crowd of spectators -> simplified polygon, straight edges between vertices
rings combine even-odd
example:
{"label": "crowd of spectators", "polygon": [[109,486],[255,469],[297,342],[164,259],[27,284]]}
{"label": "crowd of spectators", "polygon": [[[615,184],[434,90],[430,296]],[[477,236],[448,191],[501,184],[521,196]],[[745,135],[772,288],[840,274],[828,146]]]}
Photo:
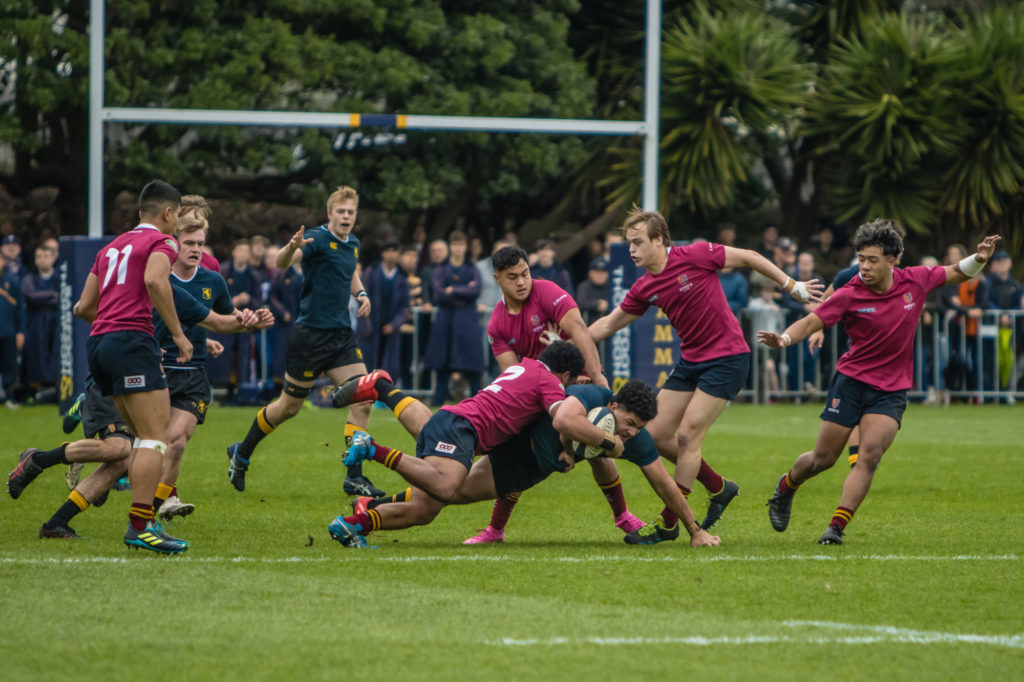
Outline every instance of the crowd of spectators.
{"label": "crowd of spectators", "polygon": [[[596,239],[572,258],[558,260],[558,243],[545,239],[521,245],[515,233],[507,233],[490,245],[458,230],[428,243],[426,230],[418,226],[403,245],[385,216],[378,227],[362,237],[361,276],[372,303],[371,317],[352,319],[368,366],[385,368],[403,387],[434,391],[429,399],[436,405],[474,392],[497,371],[483,337],[489,315],[501,295],[493,276],[490,253],[511,243],[528,249],[533,278],[552,280],[575,297],[587,323],[607,313],[611,307],[610,248],[622,238],[613,232]],[[924,303],[921,391],[928,391],[929,400],[942,400],[943,390],[971,390],[980,384],[986,390],[1018,389],[1024,365],[1024,290],[1011,274],[1012,262],[1006,251],[998,251],[984,275],[962,285],[942,288]],[[207,362],[212,385],[227,390],[227,400],[262,400],[280,386],[284,371],[284,348],[296,316],[303,275],[300,263],[282,271],[276,268],[276,253],[292,231],[282,225],[273,239],[260,235],[236,241],[220,266],[236,307],[270,307],[277,325],[261,334],[210,335],[225,347],[222,355]],[[19,240],[7,229],[0,246],[3,260],[0,290],[0,401],[13,408],[18,398],[53,399],[58,381],[58,288],[54,270],[59,253],[56,239],[39,242],[26,263]],[[798,280],[819,279],[827,285],[855,259],[843,233],[829,225],[821,226],[804,248],[773,226],[765,226],[753,244],[737,244],[737,227],[725,223],[717,228],[713,241],[727,245],[753,248]],[[812,309],[779,292],[776,284],[744,270],[724,269],[718,274],[730,306],[750,335],[758,329],[780,330]],[[777,352],[757,347],[761,362],[755,363],[767,399],[805,394],[818,395],[843,342],[840,329],[836,348],[811,349],[807,344]],[[942,263],[956,262],[967,253],[961,245],[951,245]],[[982,366],[975,365],[981,343]],[[922,264],[939,262],[934,258],[924,258]]]}

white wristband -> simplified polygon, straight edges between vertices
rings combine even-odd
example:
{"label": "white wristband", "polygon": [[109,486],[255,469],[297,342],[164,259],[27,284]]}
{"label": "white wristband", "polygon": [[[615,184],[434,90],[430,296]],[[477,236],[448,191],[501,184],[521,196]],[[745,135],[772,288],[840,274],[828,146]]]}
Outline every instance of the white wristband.
{"label": "white wristband", "polygon": [[781,338],[784,347],[791,346],[792,342],[790,335],[783,333],[780,338]]}
{"label": "white wristband", "polygon": [[974,255],[970,255],[959,262],[959,267],[962,272],[969,277],[973,277],[979,274],[984,268],[986,262],[979,262]]}

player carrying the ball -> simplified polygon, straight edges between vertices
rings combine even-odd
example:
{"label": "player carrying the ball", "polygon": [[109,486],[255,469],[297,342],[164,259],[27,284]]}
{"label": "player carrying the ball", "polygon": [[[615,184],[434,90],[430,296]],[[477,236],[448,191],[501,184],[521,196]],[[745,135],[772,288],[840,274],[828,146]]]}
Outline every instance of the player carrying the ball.
{"label": "player carrying the ball", "polygon": [[787,328],[782,334],[758,331],[758,341],[771,348],[780,348],[800,342],[814,332],[843,321],[851,345],[838,362],[829,387],[815,449],[800,455],[790,470],[781,476],[767,506],[772,527],[781,533],[788,527],[794,493],[804,482],[835,465],[854,426],[860,425],[859,459],[845,479],[839,506],[818,542],[823,545],[842,544],[846,526],[866,496],[877,465],[896,437],[907,402],[906,392],[912,385],[913,351],[914,338],[928,292],[943,285],[960,283],[980,274],[1000,237],[988,236],[978,246],[977,253],[954,265],[895,269],[904,248],[897,222],[880,218],[858,228],[852,243],[858,258],[860,273],[813,311]]}

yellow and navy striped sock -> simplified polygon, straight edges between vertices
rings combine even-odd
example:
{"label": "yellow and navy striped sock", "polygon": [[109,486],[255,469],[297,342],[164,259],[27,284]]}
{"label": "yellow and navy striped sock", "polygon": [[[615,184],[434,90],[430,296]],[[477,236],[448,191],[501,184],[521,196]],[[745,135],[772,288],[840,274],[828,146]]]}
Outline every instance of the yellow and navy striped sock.
{"label": "yellow and navy striped sock", "polygon": [[248,460],[256,447],[261,441],[265,437],[274,431],[276,427],[268,420],[266,413],[267,408],[264,407],[259,410],[249,431],[244,439],[238,449],[238,455],[243,459]]}
{"label": "yellow and navy striped sock", "polygon": [[163,483],[159,483],[156,490],[153,505],[154,509],[158,509],[166,500],[171,494],[173,487]]}
{"label": "yellow and navy striped sock", "polygon": [[858,461],[859,445],[851,445],[848,449],[848,460],[851,467],[853,467]]}
{"label": "yellow and navy striped sock", "polygon": [[65,502],[51,518],[44,525],[49,528],[53,528],[62,525],[67,525],[73,517],[85,510],[90,504],[77,490],[73,490],[69,495]]}

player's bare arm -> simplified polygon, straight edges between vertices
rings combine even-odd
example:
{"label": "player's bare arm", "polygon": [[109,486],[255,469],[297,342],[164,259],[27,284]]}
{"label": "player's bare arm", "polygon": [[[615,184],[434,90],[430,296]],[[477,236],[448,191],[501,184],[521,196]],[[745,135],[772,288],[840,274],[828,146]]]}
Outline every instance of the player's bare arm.
{"label": "player's bare arm", "polygon": [[691,547],[720,545],[720,538],[709,533],[701,528],[697,522],[691,508],[676,483],[668,473],[661,458],[640,468],[655,492],[678,517],[683,524],[691,538]]}
{"label": "player's bare arm", "polygon": [[611,313],[597,320],[589,326],[588,330],[594,342],[596,343],[608,338],[617,331],[627,326],[639,317],[625,312],[620,308],[616,307]]}
{"label": "player's bare arm", "polygon": [[588,419],[585,407],[575,396],[567,396],[565,400],[560,403],[557,410],[553,415],[552,425],[562,436],[571,440],[585,443],[596,446],[607,445],[607,441],[613,443],[613,447],[606,448],[607,456],[617,458],[621,456],[624,448],[624,444],[619,436],[608,438],[605,433]]}
{"label": "player's bare arm", "polygon": [[97,313],[99,287],[98,286],[98,278],[94,273],[90,273],[87,278],[79,301],[74,304],[73,311],[74,315],[91,323],[95,320]]}
{"label": "player's bare arm", "polygon": [[804,303],[821,301],[824,285],[816,280],[798,282],[789,276],[773,263],[756,251],[725,246],[726,257],[724,267],[748,267],[756,271],[774,281],[795,299]]}
{"label": "player's bare arm", "polygon": [[991,257],[997,244],[1002,238],[998,235],[988,235],[977,246],[977,252],[956,264],[945,266],[947,284],[957,284],[968,280],[980,273],[984,266]]}
{"label": "player's bare arm", "polygon": [[584,358],[586,372],[592,383],[608,388],[608,382],[601,372],[601,361],[594,340],[591,336],[578,308],[571,308],[559,321],[559,327],[570,336],[573,343],[580,351]]}
{"label": "player's bare arm", "polygon": [[519,359],[514,351],[505,351],[495,356],[495,359],[501,371],[502,372],[506,371],[510,366],[518,363]]}
{"label": "player's bare arm", "polygon": [[291,239],[279,252],[277,256],[276,264],[279,269],[286,269],[292,265],[301,261],[302,257],[302,247],[307,244],[313,241],[313,239],[304,237],[305,226],[300,226],[299,230],[293,235]]}
{"label": "player's bare arm", "polygon": [[774,349],[778,349],[798,343],[814,333],[825,328],[822,320],[814,313],[810,313],[792,324],[781,334],[765,331],[757,331],[757,342]]}
{"label": "player's bare arm", "polygon": [[171,271],[171,262],[166,254],[159,252],[152,252],[148,258],[144,276],[144,281],[150,300],[166,326],[179,350],[179,356],[176,361],[183,364],[191,359],[193,348],[191,343],[184,334],[174,306],[172,289],[169,279]]}

